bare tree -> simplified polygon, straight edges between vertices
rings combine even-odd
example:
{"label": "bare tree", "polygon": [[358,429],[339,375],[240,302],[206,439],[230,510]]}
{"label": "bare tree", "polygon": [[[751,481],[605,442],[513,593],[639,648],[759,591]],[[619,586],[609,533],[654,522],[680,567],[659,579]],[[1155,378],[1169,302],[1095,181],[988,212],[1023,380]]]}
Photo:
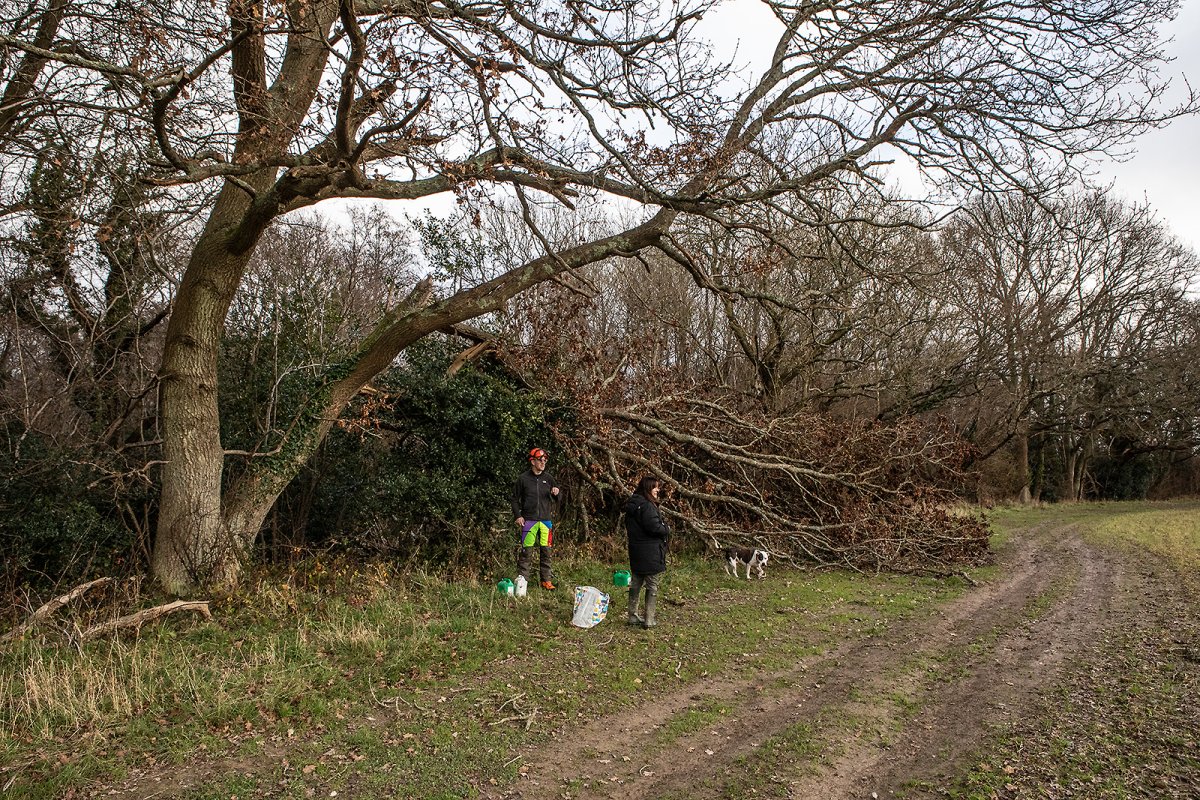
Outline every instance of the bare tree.
{"label": "bare tree", "polygon": [[[157,459],[157,373],[173,281],[164,267],[187,241],[186,214],[167,214],[159,203],[162,192],[139,183],[128,168],[132,159],[118,149],[76,161],[68,149],[55,148],[38,155],[24,184],[3,186],[24,210],[0,224],[0,428],[6,432],[4,478],[21,475],[53,493],[56,482],[71,483],[103,508],[102,517],[117,520],[130,532],[130,551],[139,556],[150,547],[150,468]],[[81,498],[58,497],[65,506]]]}
{"label": "bare tree", "polygon": [[1054,439],[1062,448],[1064,495],[1078,498],[1082,473],[1097,433],[1139,390],[1128,382],[1151,352],[1160,332],[1179,312],[1178,302],[1195,272],[1196,256],[1167,234],[1148,208],[1109,200],[1097,192],[1077,192],[1060,199],[980,198],[943,235],[944,257],[955,266],[954,296],[977,349],[979,392],[975,418],[976,437],[985,458],[1014,440],[1019,498],[1027,503],[1036,491],[1030,465],[1030,436]]}
{"label": "bare tree", "polygon": [[[609,262],[588,276],[598,293],[586,298],[567,287],[546,287],[547,302],[527,311],[541,314],[534,339],[501,349],[503,361],[554,406],[565,410],[556,426],[559,448],[582,481],[574,497],[585,537],[593,526],[591,511],[609,510],[629,493],[632,476],[654,474],[670,488],[666,512],[694,544],[742,542],[765,547],[784,558],[899,570],[937,570],[986,557],[986,531],[976,518],[946,515],[944,506],[965,483],[960,467],[968,449],[945,425],[913,416],[883,424],[871,413],[855,416],[850,402],[835,413],[815,412],[799,404],[789,409],[763,406],[754,370],[724,368],[727,358],[744,360],[734,335],[712,333],[727,321],[723,309],[701,306],[712,294],[682,281],[668,259]],[[887,369],[887,359],[878,359],[863,368]],[[874,309],[890,325],[895,310]],[[808,350],[789,341],[781,350]],[[792,326],[793,320],[780,313],[781,325]]]}
{"label": "bare tree", "polygon": [[1183,308],[1179,301],[1188,294],[1197,270],[1197,255],[1172,237],[1155,218],[1150,208],[1113,201],[1096,194],[1078,196],[1064,209],[1064,256],[1074,287],[1066,316],[1075,329],[1059,345],[1060,380],[1048,402],[1053,412],[1044,414],[1040,424],[1062,454],[1061,496],[1074,501],[1081,498],[1091,455],[1100,449],[1100,437],[1120,419],[1128,419],[1132,410],[1141,404],[1143,364],[1153,359],[1157,343],[1174,325]]}
{"label": "bare tree", "polygon": [[[24,61],[44,63],[18,114],[120,115],[152,141],[157,162],[144,179],[159,186],[214,182],[220,186],[180,280],[161,363],[164,470],[154,573],[168,588],[179,591],[199,580],[232,581],[271,504],[359,389],[409,344],[437,329],[499,309],[524,289],[612,256],[668,245],[667,235],[681,214],[725,220],[730,209],[804,193],[871,167],[885,143],[904,151],[922,167],[972,184],[1016,183],[1051,174],[1039,161],[1118,146],[1133,133],[1192,107],[1156,111],[1161,55],[1155,27],[1177,9],[1173,0],[1116,0],[1101,7],[1073,0],[1024,3],[941,0],[820,5],[771,2],[781,33],[768,66],[737,98],[724,95],[727,72],[709,59],[695,26],[712,2],[525,4],[346,0],[232,1],[229,5],[101,2],[67,6],[50,47],[30,24],[10,25],[0,42],[12,55],[5,85],[20,85]],[[351,354],[326,367],[278,453],[259,459],[224,489],[217,392],[219,344],[227,313],[263,232],[279,216],[336,196],[408,200],[450,191],[472,203],[499,192],[528,209],[540,196],[568,204],[578,192],[604,192],[645,206],[645,216],[625,230],[566,247],[548,238],[525,213],[525,222],[543,252],[482,283],[436,298],[424,281],[384,316]],[[768,157],[762,143],[777,135],[792,143],[787,158]],[[25,5],[6,0],[0,17],[25,20]],[[770,176],[766,183],[742,180],[750,173]]]}

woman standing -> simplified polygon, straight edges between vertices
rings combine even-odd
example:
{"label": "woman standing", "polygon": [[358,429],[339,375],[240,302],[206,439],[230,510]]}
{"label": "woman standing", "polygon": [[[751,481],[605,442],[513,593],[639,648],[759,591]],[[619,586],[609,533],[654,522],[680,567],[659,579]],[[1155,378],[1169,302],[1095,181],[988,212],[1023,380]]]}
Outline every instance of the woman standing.
{"label": "woman standing", "polygon": [[[650,628],[656,625],[655,615],[656,599],[661,579],[665,575],[667,543],[669,531],[658,509],[659,481],[656,477],[646,476],[641,479],[635,492],[628,501],[625,510],[625,522],[628,534],[631,580],[629,595],[628,622]],[[639,595],[644,584],[646,591],[644,618],[638,615]]]}

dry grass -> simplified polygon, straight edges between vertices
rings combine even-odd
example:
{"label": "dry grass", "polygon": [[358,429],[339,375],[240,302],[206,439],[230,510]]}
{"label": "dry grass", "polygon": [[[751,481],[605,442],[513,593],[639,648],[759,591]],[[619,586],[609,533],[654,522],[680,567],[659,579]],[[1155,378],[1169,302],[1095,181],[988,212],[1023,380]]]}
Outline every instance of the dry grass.
{"label": "dry grass", "polygon": [[1181,504],[1172,504],[1165,508],[1153,508],[1133,513],[1114,516],[1099,523],[1093,529],[1094,535],[1109,542],[1130,544],[1154,553],[1165,558],[1186,574],[1200,567],[1200,504],[1192,504],[1191,509]]}

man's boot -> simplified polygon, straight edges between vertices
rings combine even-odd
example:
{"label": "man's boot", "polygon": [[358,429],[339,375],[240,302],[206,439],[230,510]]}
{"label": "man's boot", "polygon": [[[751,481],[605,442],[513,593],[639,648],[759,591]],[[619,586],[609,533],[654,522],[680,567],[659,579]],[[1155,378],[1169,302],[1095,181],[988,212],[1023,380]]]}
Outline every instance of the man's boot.
{"label": "man's boot", "polygon": [[647,588],[646,594],[645,611],[644,628],[650,628],[655,627],[656,623],[655,617],[656,599],[657,591],[649,588]]}
{"label": "man's boot", "polygon": [[639,625],[644,623],[644,619],[637,613],[640,596],[640,587],[636,588],[630,588],[628,595],[628,624],[635,625]]}

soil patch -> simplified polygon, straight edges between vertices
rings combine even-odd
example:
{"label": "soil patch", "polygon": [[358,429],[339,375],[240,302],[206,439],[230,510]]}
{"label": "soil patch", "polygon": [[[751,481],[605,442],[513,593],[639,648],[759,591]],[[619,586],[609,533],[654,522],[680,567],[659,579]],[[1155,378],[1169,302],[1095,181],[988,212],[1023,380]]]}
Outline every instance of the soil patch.
{"label": "soil patch", "polygon": [[[1132,619],[1156,613],[1141,601],[1156,588],[1142,585],[1143,573],[1124,556],[1090,545],[1071,527],[1042,527],[1021,534],[1003,555],[996,579],[943,606],[935,615],[894,624],[881,635],[799,661],[794,668],[771,675],[724,676],[661,695],[657,700],[607,717],[581,729],[561,731],[555,741],[524,753],[528,770],[520,784],[484,796],[528,800],[569,797],[698,798],[752,794],[762,797],[934,797],[970,768],[977,753],[1000,732],[1043,714],[1045,693],[1062,682],[1069,666],[1088,657],[1109,631],[1137,627]],[[735,708],[732,713],[664,745],[663,733],[678,716],[715,698]]]}

